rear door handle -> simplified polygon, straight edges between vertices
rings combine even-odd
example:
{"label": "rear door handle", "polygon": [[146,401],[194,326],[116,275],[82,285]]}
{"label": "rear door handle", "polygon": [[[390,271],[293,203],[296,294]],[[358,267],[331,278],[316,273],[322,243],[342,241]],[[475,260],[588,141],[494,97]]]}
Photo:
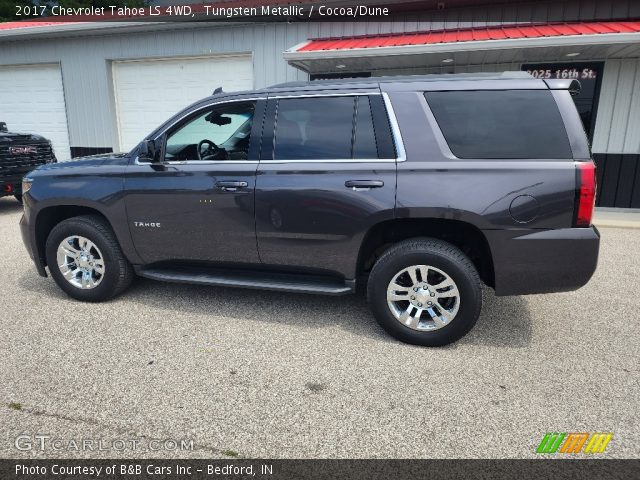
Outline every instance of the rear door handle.
{"label": "rear door handle", "polygon": [[216,186],[220,188],[224,191],[228,191],[233,192],[240,188],[245,188],[248,186],[248,182],[244,181],[216,181]]}
{"label": "rear door handle", "polygon": [[380,188],[384,186],[384,182],[380,180],[350,180],[345,182],[345,186],[349,188],[353,188],[354,190],[361,189]]}

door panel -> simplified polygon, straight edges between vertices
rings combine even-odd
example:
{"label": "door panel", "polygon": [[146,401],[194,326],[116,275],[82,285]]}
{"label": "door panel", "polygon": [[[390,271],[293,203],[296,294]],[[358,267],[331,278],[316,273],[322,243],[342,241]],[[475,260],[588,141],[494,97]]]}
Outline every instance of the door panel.
{"label": "door panel", "polygon": [[359,248],[366,233],[374,224],[394,218],[396,175],[396,162],[386,114],[380,95],[354,95],[269,99],[261,156],[256,183],[256,233],[261,261],[266,264],[283,265],[341,275],[350,280],[355,277]]}
{"label": "door panel", "polygon": [[160,144],[162,163],[129,165],[125,182],[126,204],[132,238],[139,255],[147,263],[166,261],[184,261],[259,264],[256,241],[254,213],[255,179],[265,101],[249,101],[239,100],[221,103],[197,109],[155,142]]}
{"label": "door panel", "polygon": [[[196,261],[258,263],[254,224],[254,192],[256,163],[220,163],[212,164],[165,165],[161,166],[141,165],[130,165],[125,184],[127,210],[132,238],[139,255],[147,263],[162,261]],[[226,181],[246,182],[247,186],[231,191],[215,184]],[[153,222],[161,226],[152,226]]]}
{"label": "door panel", "polygon": [[[394,218],[396,167],[394,162],[371,164],[354,162],[328,163],[260,163],[256,187],[256,227],[260,257],[263,263],[310,268],[342,275],[349,279],[354,278],[358,252],[364,236],[368,229],[376,223]],[[383,181],[385,186],[367,190],[344,186],[346,181],[363,179]]]}

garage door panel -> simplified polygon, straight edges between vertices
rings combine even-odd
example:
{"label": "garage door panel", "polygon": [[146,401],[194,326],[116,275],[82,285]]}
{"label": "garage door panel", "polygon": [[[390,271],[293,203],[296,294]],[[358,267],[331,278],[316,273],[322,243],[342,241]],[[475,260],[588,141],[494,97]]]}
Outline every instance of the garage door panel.
{"label": "garage door panel", "polygon": [[66,160],[70,158],[70,152],[66,112],[61,72],[59,65],[36,65],[32,66],[0,66],[0,121],[6,122],[10,131],[40,134],[52,141],[58,160]]}
{"label": "garage door panel", "polygon": [[113,71],[120,149],[127,152],[158,126],[188,105],[204,97],[211,95],[214,89],[221,86],[225,91],[249,90],[253,88],[253,71],[251,57],[247,55],[232,56],[189,58],[119,62],[114,62]]}

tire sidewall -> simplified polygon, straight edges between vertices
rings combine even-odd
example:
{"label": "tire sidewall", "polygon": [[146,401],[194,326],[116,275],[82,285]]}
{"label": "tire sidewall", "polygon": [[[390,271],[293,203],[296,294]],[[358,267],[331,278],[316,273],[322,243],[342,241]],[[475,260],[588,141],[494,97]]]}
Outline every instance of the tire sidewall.
{"label": "tire sidewall", "polygon": [[[78,300],[91,302],[104,300],[110,298],[117,287],[120,273],[118,261],[103,234],[93,226],[79,219],[72,219],[55,226],[47,239],[46,246],[46,258],[50,273],[60,288],[70,296]],[[98,286],[92,289],[83,290],[74,286],[65,279],[57,263],[57,250],[61,242],[66,238],[75,235],[85,237],[94,243],[102,254],[105,268],[105,273],[102,280]]]}
{"label": "tire sidewall", "polygon": [[[439,252],[412,250],[399,255],[392,255],[386,258],[380,264],[375,266],[369,279],[368,294],[371,308],[377,320],[385,330],[395,337],[407,343],[431,346],[441,346],[452,342],[464,336],[474,325],[479,315],[482,300],[480,284],[476,275],[457,260]],[[387,289],[390,282],[400,271],[413,265],[427,265],[440,269],[450,276],[456,284],[460,293],[460,306],[455,318],[450,324],[437,330],[429,331],[419,331],[411,329],[399,322],[391,312],[387,303]]]}

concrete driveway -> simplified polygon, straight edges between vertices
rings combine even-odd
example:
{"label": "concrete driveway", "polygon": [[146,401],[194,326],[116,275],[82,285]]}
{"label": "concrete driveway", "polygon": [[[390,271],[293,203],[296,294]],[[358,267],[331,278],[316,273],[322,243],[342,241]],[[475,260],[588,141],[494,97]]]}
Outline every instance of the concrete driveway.
{"label": "concrete driveway", "polygon": [[[106,304],[81,304],[66,297],[49,278],[38,277],[21,242],[17,223],[22,211],[12,199],[0,199],[0,353],[0,457],[297,457],[532,457],[545,432],[614,432],[604,457],[640,457],[640,386],[639,382],[640,294],[640,229],[604,228],[599,269],[590,284],[577,292],[525,297],[499,298],[486,289],[483,314],[472,333],[452,346],[432,350],[399,343],[381,331],[370,315],[363,295],[337,298],[166,284],[139,280],[129,292]],[[89,449],[81,441],[100,441],[105,450]]]}

